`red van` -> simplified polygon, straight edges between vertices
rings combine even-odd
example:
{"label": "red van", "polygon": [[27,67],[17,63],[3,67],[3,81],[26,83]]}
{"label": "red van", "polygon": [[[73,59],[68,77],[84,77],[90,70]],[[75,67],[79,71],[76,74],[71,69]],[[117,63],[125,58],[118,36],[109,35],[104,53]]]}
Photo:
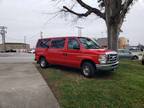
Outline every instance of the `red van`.
{"label": "red van", "polygon": [[96,42],[92,39],[85,37],[56,37],[58,38],[53,38],[39,39],[36,46],[35,55],[35,60],[39,63],[41,68],[45,68],[50,64],[62,65],[76,68],[80,68],[82,70],[82,74],[86,77],[90,77],[94,75],[96,71],[101,70],[108,70],[108,71],[116,69],[118,66],[119,61],[118,60],[118,56],[117,52],[109,50],[104,49],[100,49],[100,48]]}

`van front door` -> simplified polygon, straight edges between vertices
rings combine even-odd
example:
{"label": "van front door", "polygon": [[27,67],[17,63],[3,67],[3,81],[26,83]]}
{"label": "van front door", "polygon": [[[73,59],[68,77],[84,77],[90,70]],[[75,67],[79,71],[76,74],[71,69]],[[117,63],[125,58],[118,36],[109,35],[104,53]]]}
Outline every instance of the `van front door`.
{"label": "van front door", "polygon": [[78,38],[68,38],[67,49],[65,57],[66,55],[66,59],[65,64],[72,67],[79,67],[80,65],[80,54],[81,56],[80,48],[80,44],[78,40],[76,39]]}

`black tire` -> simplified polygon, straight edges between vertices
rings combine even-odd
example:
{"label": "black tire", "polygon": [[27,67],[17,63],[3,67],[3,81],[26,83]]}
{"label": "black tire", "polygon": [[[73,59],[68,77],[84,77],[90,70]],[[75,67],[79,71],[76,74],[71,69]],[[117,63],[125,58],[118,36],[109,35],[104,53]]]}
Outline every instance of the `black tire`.
{"label": "black tire", "polygon": [[142,59],[142,65],[144,65],[144,59]]}
{"label": "black tire", "polygon": [[139,59],[138,56],[134,56],[133,55],[132,60],[138,60]]}
{"label": "black tire", "polygon": [[48,65],[48,63],[44,57],[41,57],[39,61],[40,67],[42,68],[46,68]]}
{"label": "black tire", "polygon": [[96,68],[93,63],[89,62],[84,62],[82,65],[81,69],[82,73],[85,77],[89,78],[93,76],[94,76],[95,72],[96,72]]}

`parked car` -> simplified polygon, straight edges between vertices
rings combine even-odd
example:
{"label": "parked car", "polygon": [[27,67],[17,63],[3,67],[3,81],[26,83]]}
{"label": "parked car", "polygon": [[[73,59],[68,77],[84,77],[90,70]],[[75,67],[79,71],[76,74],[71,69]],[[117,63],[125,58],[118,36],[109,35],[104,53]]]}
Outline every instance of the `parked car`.
{"label": "parked car", "polygon": [[30,53],[34,54],[35,53],[35,49],[33,49],[27,52]]}
{"label": "parked car", "polygon": [[127,59],[138,60],[140,56],[136,53],[132,52],[127,49],[118,49],[118,55],[120,59],[123,58]]}
{"label": "parked car", "polygon": [[16,52],[16,50],[12,49],[8,50],[5,51],[7,52]]}
{"label": "parked car", "polygon": [[144,65],[144,56],[143,54],[142,61],[142,65]]}
{"label": "parked car", "polygon": [[39,39],[36,46],[35,55],[35,60],[39,63],[41,68],[45,68],[50,64],[62,65],[76,68],[80,68],[82,70],[82,74],[86,77],[92,77],[95,73],[96,71],[101,70],[106,70],[108,71],[116,69],[118,66],[119,60],[118,62],[118,57],[117,52],[109,50],[101,49],[99,47],[92,39],[84,37],[60,37],[56,38],[51,38],[43,39]]}
{"label": "parked car", "polygon": [[144,53],[144,51],[141,49],[130,49],[131,53],[136,56],[137,56],[139,60],[142,60],[142,56]]}

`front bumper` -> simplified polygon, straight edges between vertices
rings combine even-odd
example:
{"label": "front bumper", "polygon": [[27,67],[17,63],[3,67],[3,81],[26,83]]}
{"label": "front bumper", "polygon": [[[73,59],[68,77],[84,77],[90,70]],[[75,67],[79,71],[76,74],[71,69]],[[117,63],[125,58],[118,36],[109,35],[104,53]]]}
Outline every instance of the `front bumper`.
{"label": "front bumper", "polygon": [[103,70],[108,71],[116,69],[118,66],[119,62],[117,61],[116,63],[110,64],[96,64],[96,69],[99,70]]}

